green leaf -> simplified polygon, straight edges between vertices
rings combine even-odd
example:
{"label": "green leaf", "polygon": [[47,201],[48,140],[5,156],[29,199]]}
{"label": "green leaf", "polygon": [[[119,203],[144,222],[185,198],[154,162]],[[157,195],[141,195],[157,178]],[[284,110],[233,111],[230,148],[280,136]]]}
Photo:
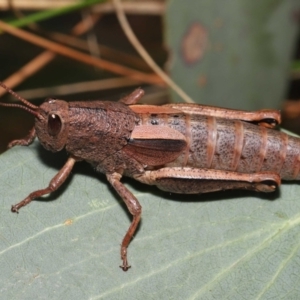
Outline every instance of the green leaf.
{"label": "green leaf", "polygon": [[0,155],[0,181],[1,197],[0,290],[2,299],[173,299],[300,299],[299,281],[300,267],[300,193],[298,184],[282,184],[279,193],[267,196],[262,194],[227,192],[201,196],[173,195],[159,191],[154,187],[139,184],[131,180],[125,180],[127,187],[136,195],[143,207],[143,216],[140,228],[129,248],[129,261],[132,267],[127,273],[121,271],[119,253],[121,240],[130,223],[130,216],[119,198],[106,181],[104,176],[96,173],[85,163],[78,163],[70,179],[60,190],[42,201],[34,201],[16,214],[10,212],[10,206],[21,200],[34,190],[46,187],[50,180],[64,163],[66,154],[50,154],[35,142],[31,147],[16,147]]}
{"label": "green leaf", "polygon": [[[221,2],[217,0],[173,0],[168,2],[165,19],[166,31],[165,35],[167,48],[170,50],[171,56],[168,69],[174,81],[197,103],[240,109],[254,110],[264,108],[281,108],[282,99],[287,89],[288,78],[291,61],[291,57],[299,32],[299,25],[296,20],[296,16],[300,9],[300,0],[289,1],[277,0],[256,1],[242,0],[237,1],[227,0]],[[173,92],[173,99],[178,102],[183,100]]]}

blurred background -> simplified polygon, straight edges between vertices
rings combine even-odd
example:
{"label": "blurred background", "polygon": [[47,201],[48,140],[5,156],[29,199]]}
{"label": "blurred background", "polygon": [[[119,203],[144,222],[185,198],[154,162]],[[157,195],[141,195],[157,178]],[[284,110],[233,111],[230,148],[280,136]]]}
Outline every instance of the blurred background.
{"label": "blurred background", "polygon": [[[221,6],[219,1],[204,0],[140,1],[122,1],[122,8],[134,33],[153,59],[195,102],[232,108],[253,110],[264,108],[282,109],[283,115],[283,127],[300,134],[300,94],[300,40],[299,35],[300,13],[300,1],[283,1],[272,0],[261,2],[224,0]],[[52,97],[68,100],[80,100],[99,99],[116,100],[129,93],[137,86],[141,86],[147,91],[143,102],[158,104],[173,101],[184,101],[163,79],[152,70],[129,41],[120,25],[115,12],[115,2],[91,0],[82,1],[64,0],[33,1],[17,0],[12,1],[0,0],[0,56],[0,79],[24,97],[38,106],[45,98]],[[0,152],[5,150],[8,142],[14,139],[24,137],[33,125],[33,116],[19,109],[1,107],[0,112]],[[17,101],[0,90],[1,101]],[[33,34],[29,38],[25,32]],[[11,28],[22,30],[15,32]]]}

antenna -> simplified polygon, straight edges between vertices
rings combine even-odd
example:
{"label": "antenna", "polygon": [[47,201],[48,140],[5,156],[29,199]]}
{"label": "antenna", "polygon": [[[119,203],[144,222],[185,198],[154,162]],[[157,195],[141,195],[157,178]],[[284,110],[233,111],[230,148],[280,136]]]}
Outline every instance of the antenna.
{"label": "antenna", "polygon": [[9,88],[2,82],[0,80],[0,86],[6,90],[9,93],[26,105],[27,106],[24,106],[19,104],[15,104],[3,103],[0,102],[0,106],[10,107],[14,107],[23,109],[23,110],[27,111],[32,114],[39,118],[41,117],[41,114],[37,111],[39,107],[34,105],[25,99]]}

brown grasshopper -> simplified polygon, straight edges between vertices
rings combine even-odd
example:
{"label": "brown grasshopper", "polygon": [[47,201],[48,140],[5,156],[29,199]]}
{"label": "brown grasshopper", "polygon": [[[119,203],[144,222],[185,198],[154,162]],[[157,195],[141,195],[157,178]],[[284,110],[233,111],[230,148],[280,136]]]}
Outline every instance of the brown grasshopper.
{"label": "brown grasshopper", "polygon": [[0,82],[1,86],[26,105],[0,103],[0,105],[22,108],[35,116],[35,125],[26,138],[12,141],[8,148],[17,145],[29,145],[37,137],[44,148],[53,152],[65,149],[69,154],[69,158],[63,167],[52,179],[47,187],[33,192],[22,201],[12,206],[11,211],[15,212],[35,199],[58,189],[68,177],[75,163],[82,160],[89,162],[96,170],[105,174],[107,179],[123,200],[133,217],[131,224],[124,237],[121,246],[122,270],[127,271],[130,267],[127,260],[127,249],[141,218],[142,208],[138,200],[120,181],[123,176],[129,176],[143,183],[156,186],[162,190],[177,193],[195,194],[232,189],[244,189],[262,192],[273,192],[280,183],[281,178],[291,180],[300,178],[300,140],[273,129],[280,121],[280,112],[273,110],[262,110],[254,112],[241,111],[194,104],[170,104],[158,106],[136,104],[144,94],[143,89],[137,89],[129,95],[118,102],[101,101],[73,102],[69,103],[63,100],[49,99],[38,107],[25,100]]}

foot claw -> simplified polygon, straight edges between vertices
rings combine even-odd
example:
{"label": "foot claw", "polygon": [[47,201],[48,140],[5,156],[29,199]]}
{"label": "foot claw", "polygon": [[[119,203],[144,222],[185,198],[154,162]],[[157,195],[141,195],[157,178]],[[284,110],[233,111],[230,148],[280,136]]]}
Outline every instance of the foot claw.
{"label": "foot claw", "polygon": [[15,213],[19,213],[17,206],[18,205],[12,205],[11,210],[11,212]]}
{"label": "foot claw", "polygon": [[126,258],[124,261],[123,259],[123,265],[119,267],[125,272],[128,271],[129,268],[131,268],[130,264],[129,266]]}

